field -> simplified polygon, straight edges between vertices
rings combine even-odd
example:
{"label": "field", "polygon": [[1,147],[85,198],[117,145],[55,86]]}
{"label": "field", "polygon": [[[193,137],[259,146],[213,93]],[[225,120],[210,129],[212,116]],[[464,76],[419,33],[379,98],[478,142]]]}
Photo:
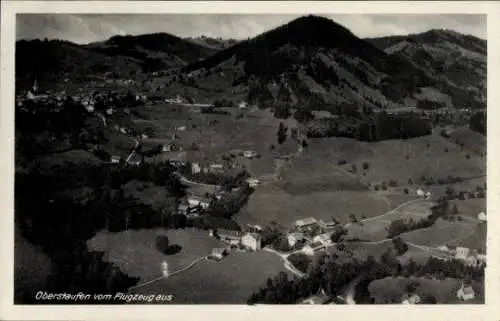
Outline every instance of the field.
{"label": "field", "polygon": [[284,226],[289,227],[298,219],[313,216],[317,219],[322,219],[326,221],[331,221],[333,216],[341,222],[347,222],[351,213],[360,218],[364,216],[370,217],[382,214],[388,210],[388,206],[386,202],[378,197],[375,193],[367,192],[345,191],[319,192],[308,194],[294,195],[287,193],[278,187],[271,184],[268,184],[257,188],[250,198],[247,204],[236,218],[238,222],[245,224],[258,224],[263,226],[268,225],[271,221],[275,221]]}
{"label": "field", "polygon": [[146,294],[155,293],[168,293],[174,295],[173,304],[245,304],[252,292],[257,291],[263,286],[268,278],[274,278],[280,272],[286,272],[289,278],[293,277],[284,269],[282,260],[272,253],[262,252],[233,252],[220,262],[202,261],[184,272],[134,290],[133,292]]}
{"label": "field", "polygon": [[[460,280],[448,278],[444,280],[437,280],[422,278],[408,278],[398,277],[396,278],[388,278],[372,281],[368,287],[368,288],[372,297],[374,297],[376,303],[386,303],[386,300],[395,300],[395,302],[400,302],[401,298],[405,292],[405,286],[411,281],[415,281],[420,284],[415,291],[420,297],[431,295],[435,297],[438,303],[453,304],[459,303],[456,297],[456,292],[460,287]],[[473,284],[473,288],[475,288],[476,296],[481,296],[481,287]],[[468,304],[473,303],[481,303],[479,299],[476,299],[464,302]]]}
{"label": "field", "polygon": [[434,247],[442,245],[447,245],[452,243],[456,245],[465,246],[470,244],[465,244],[464,240],[468,240],[468,243],[474,242],[475,243],[484,243],[486,239],[484,235],[477,233],[479,224],[480,223],[463,220],[465,221],[457,221],[451,222],[438,219],[435,224],[427,228],[412,231],[401,235],[401,238],[408,242],[420,245]]}
{"label": "field", "polygon": [[[333,171],[339,160],[345,160],[346,164],[341,167],[345,170],[349,169],[352,163],[357,166],[357,175],[364,180],[372,183],[387,182],[392,179],[403,185],[407,184],[409,178],[417,179],[423,175],[435,179],[448,177],[448,175],[466,178],[486,175],[486,159],[481,157],[462,148],[440,136],[437,132],[432,135],[404,140],[391,140],[371,143],[357,141],[353,139],[333,137],[329,138],[311,139],[306,153],[310,159],[310,163],[316,172],[322,172],[326,175]],[[369,169],[363,170],[363,162],[367,162]]]}
{"label": "field", "polygon": [[[221,247],[221,243],[213,237],[208,236],[208,232],[194,229],[175,230],[151,229],[153,230],[130,230],[118,233],[100,232],[95,237],[88,241],[89,248],[93,250],[105,252],[105,260],[116,264],[125,273],[133,277],[139,277],[141,282],[149,281],[161,275],[161,266],[162,262],[166,261],[170,272],[188,265],[193,261],[198,258],[209,254],[214,247]],[[156,249],[155,240],[156,235],[167,235],[171,244],[177,244],[183,248],[179,253],[167,256],[163,254]]]}
{"label": "field", "polygon": [[386,229],[392,221],[400,219],[412,219],[417,221],[426,217],[430,214],[430,208],[433,203],[429,201],[421,200],[411,201],[395,208],[386,214],[376,217],[367,219],[362,221],[362,224],[353,224],[348,227],[348,239],[355,239],[355,238],[368,241],[379,241],[387,238],[387,231]]}
{"label": "field", "polygon": [[40,162],[43,168],[50,168],[57,165],[62,166],[67,162],[72,163],[76,165],[91,164],[99,164],[103,162],[92,154],[84,150],[73,149],[58,153],[47,154],[40,157]]}
{"label": "field", "polygon": [[466,216],[471,218],[472,219],[477,219],[480,212],[482,212],[486,213],[486,199],[482,199],[476,198],[474,199],[458,200],[454,200],[453,203],[456,204],[458,210],[458,214],[462,216]]}

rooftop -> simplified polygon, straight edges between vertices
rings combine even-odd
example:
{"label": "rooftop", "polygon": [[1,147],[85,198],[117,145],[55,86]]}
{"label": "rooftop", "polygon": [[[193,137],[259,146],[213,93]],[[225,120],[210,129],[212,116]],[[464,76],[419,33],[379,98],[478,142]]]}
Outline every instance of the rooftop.
{"label": "rooftop", "polygon": [[297,220],[295,224],[297,225],[295,226],[303,226],[317,223],[317,220],[313,217],[309,217],[299,220]]}

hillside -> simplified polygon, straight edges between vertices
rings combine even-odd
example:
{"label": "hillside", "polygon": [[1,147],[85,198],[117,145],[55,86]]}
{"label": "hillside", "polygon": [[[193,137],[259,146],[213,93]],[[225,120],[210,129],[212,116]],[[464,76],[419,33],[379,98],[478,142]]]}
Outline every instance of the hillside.
{"label": "hillside", "polygon": [[[466,107],[484,107],[486,103],[486,78],[487,56],[487,44],[485,40],[469,35],[464,35],[448,30],[431,30],[427,32],[405,36],[394,36],[365,39],[392,56],[404,57],[418,69],[423,71],[430,77],[447,85],[452,93],[451,99],[454,106],[459,105]],[[440,99],[435,95],[423,93],[430,101],[436,101]],[[442,99],[443,105],[448,105]],[[465,99],[465,102],[459,101]]]}
{"label": "hillside", "polygon": [[199,36],[201,37],[189,37],[184,39],[186,40],[202,46],[216,50],[220,50],[225,49],[236,44],[238,41],[234,39],[228,39],[216,38],[204,36]]}
{"label": "hillside", "polygon": [[145,71],[153,71],[182,66],[197,61],[198,59],[207,57],[216,52],[215,49],[188,41],[173,35],[166,33],[157,33],[135,36],[114,36],[104,42],[90,44],[86,47],[97,52],[103,53],[109,56],[127,56],[138,59],[144,62]]}
{"label": "hillside", "polygon": [[18,89],[25,89],[32,85],[35,77],[41,87],[53,87],[54,83],[62,84],[66,78],[68,83],[77,83],[83,80],[88,80],[90,76],[110,73],[113,78],[128,78],[139,73],[157,71],[172,68],[177,68],[212,54],[216,50],[196,44],[166,33],[159,33],[136,36],[115,36],[103,42],[80,45],[66,41],[54,40],[49,41],[33,40],[21,40],[16,43],[16,78]]}
{"label": "hillside", "polygon": [[[401,44],[403,37],[362,40],[347,29],[331,20],[315,16],[302,17],[246,41],[242,41],[203,60],[182,68],[185,72],[196,76],[192,79],[193,87],[229,93],[246,91],[248,100],[262,105],[285,104],[316,110],[320,109],[338,112],[338,108],[400,108],[406,106],[415,106],[423,108],[458,107],[484,108],[485,78],[486,73],[485,43],[479,39],[452,32],[431,32],[419,35]],[[407,56],[398,52],[414,46],[425,48]],[[421,46],[417,41],[430,43]]]}

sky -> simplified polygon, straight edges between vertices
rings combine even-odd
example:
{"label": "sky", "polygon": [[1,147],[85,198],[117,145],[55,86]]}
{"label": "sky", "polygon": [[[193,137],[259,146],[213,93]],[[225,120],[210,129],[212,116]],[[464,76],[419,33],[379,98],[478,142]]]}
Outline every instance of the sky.
{"label": "sky", "polygon": [[[16,22],[16,39],[62,39],[81,44],[106,40],[115,35],[135,35],[159,32],[165,32],[181,37],[195,37],[203,35],[211,37],[242,39],[252,37],[297,18],[300,15],[285,15],[269,14],[265,15],[221,14],[105,14],[101,15],[91,14],[18,14]],[[458,14],[397,14],[392,15],[382,14],[333,14],[324,16],[333,20],[349,29],[360,38],[394,35],[403,35],[422,32],[432,29],[448,29],[486,39],[486,15]]]}

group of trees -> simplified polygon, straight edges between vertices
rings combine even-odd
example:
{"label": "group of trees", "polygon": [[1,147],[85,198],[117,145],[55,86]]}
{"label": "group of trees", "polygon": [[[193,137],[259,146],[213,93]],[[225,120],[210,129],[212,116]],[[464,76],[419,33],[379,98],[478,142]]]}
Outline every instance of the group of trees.
{"label": "group of trees", "polygon": [[280,122],[278,127],[277,134],[277,142],[279,145],[283,144],[287,137],[287,135],[288,127],[283,124],[283,122]]}
{"label": "group of trees", "polygon": [[[370,255],[365,262],[354,259],[347,263],[339,263],[334,255],[328,255],[320,257],[308,265],[306,278],[289,280],[284,273],[273,279],[268,279],[265,285],[250,296],[248,303],[253,304],[257,303],[272,304],[293,304],[300,300],[317,293],[322,289],[329,297],[336,297],[346,285],[357,277],[361,277],[363,281],[360,284],[366,292],[366,287],[371,281],[391,276],[396,277],[400,276],[407,277],[411,276],[418,277],[434,276],[440,280],[448,277],[470,281],[484,282],[484,266],[475,267],[469,266],[458,260],[442,260],[431,257],[425,264],[419,264],[411,260],[404,266],[396,260],[394,254],[387,253],[378,262]],[[311,259],[298,256],[294,256],[293,260],[303,264],[307,263]],[[361,303],[374,303],[374,300],[366,300]],[[427,303],[436,303],[434,299]]]}

